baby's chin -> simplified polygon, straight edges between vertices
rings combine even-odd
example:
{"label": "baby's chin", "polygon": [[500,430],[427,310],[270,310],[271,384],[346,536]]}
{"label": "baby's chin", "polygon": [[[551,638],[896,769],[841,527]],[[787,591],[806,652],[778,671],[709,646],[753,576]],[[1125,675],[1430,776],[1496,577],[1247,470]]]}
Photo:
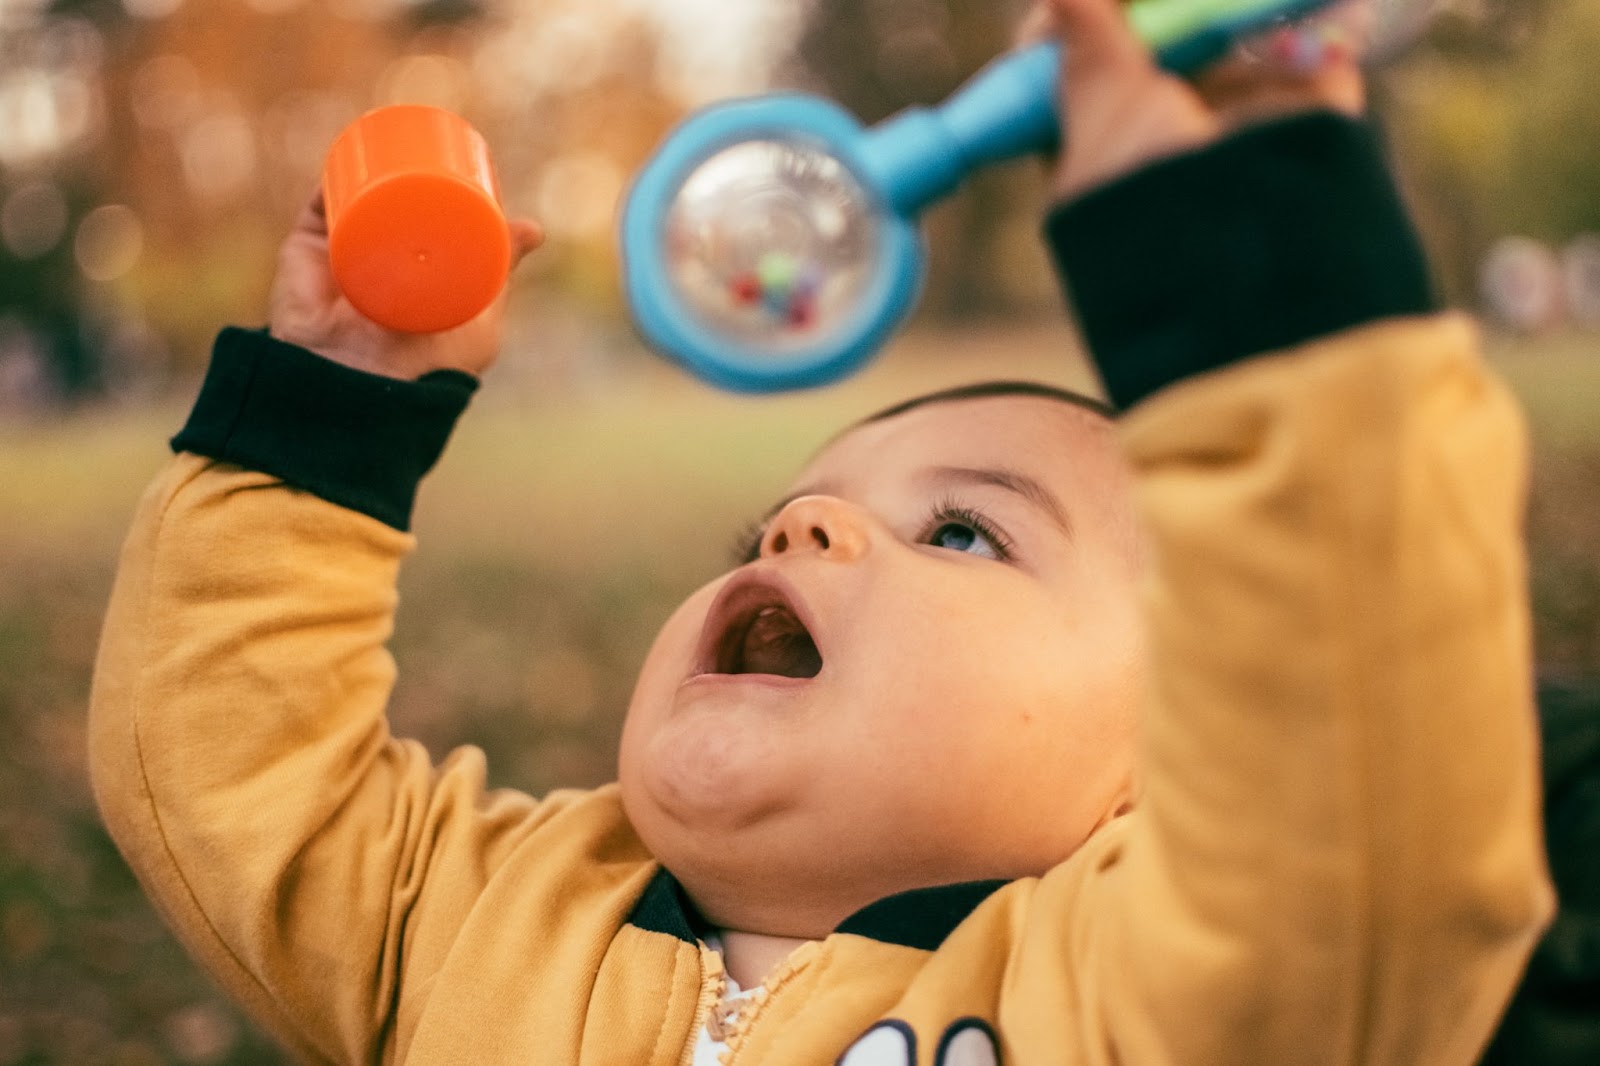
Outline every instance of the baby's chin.
{"label": "baby's chin", "polygon": [[811,848],[793,837],[793,820],[785,820],[775,805],[745,804],[699,792],[693,785],[686,793],[679,783],[652,782],[654,789],[631,774],[623,774],[623,806],[635,831],[651,854],[678,880],[703,917],[714,926],[782,936],[821,938],[846,915],[839,914],[838,886],[809,883],[812,863],[806,860]]}
{"label": "baby's chin", "polygon": [[773,833],[746,833],[735,839],[668,833],[655,835],[639,827],[644,844],[676,878],[702,917],[714,927],[784,937],[822,940],[864,907],[905,891],[973,881],[1004,880],[1043,874],[1054,863],[1046,862],[1027,868],[990,865],[977,856],[964,863],[946,854],[902,852],[892,839],[842,838],[839,832],[788,833],[771,826]]}
{"label": "baby's chin", "polygon": [[679,718],[666,722],[638,743],[624,742],[619,776],[630,817],[679,826],[686,833],[722,837],[734,836],[776,816],[796,803],[788,785],[797,774],[779,736],[712,719]]}
{"label": "baby's chin", "polygon": [[859,909],[899,892],[967,881],[1015,878],[1044,872],[1060,855],[1034,862],[989,853],[982,840],[933,838],[931,831],[920,835],[886,830],[891,821],[871,814],[864,803],[814,794],[787,801],[767,791],[735,803],[725,792],[702,791],[699,778],[686,790],[681,781],[664,781],[633,771],[622,776],[622,803],[645,848],[677,879],[701,915],[713,926],[769,935],[813,939],[824,938]]}
{"label": "baby's chin", "polygon": [[753,825],[736,834],[685,831],[682,826],[654,822],[635,819],[635,827],[649,851],[671,872],[704,920],[715,927],[775,936],[822,940],[852,914],[876,900],[913,886],[897,883],[904,872],[881,869],[857,855],[843,854],[805,826],[798,835],[780,822]]}
{"label": "baby's chin", "polygon": [[715,926],[779,936],[821,938],[857,909],[882,896],[881,872],[872,870],[862,856],[828,844],[839,835],[828,827],[849,812],[830,809],[826,798],[807,792],[804,772],[779,758],[784,754],[736,732],[693,738],[687,729],[676,737],[669,731],[652,736],[649,745],[625,754],[620,770],[623,804],[631,823],[648,850],[675,876],[704,918]]}

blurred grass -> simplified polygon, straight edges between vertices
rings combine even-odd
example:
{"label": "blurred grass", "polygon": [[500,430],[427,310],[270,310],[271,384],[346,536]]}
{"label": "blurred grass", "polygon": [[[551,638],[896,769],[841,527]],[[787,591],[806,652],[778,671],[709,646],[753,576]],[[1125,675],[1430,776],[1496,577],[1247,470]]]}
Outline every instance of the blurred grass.
{"label": "blurred grass", "polygon": [[[816,394],[762,399],[724,397],[654,364],[574,395],[545,400],[491,378],[419,501],[416,527],[422,546],[403,573],[401,614],[394,644],[403,675],[392,706],[396,727],[440,750],[469,741],[488,750],[495,783],[537,790],[609,780],[616,737],[636,668],[657,626],[688,590],[722,569],[734,534],[777,495],[807,455],[840,426],[887,403],[946,384],[1005,375],[1092,388],[1064,329],[912,336],[848,384]],[[184,403],[82,414],[57,422],[0,427],[0,825],[0,1064],[238,1064],[282,1061],[189,964],[166,934],[98,825],[84,773],[84,710],[98,629],[119,542],[137,496],[166,455],[164,442],[182,421]],[[1535,439],[1535,496],[1529,518],[1540,657],[1545,670],[1568,675],[1600,669],[1600,337],[1560,336],[1529,342],[1494,341],[1491,354],[1526,403]]]}

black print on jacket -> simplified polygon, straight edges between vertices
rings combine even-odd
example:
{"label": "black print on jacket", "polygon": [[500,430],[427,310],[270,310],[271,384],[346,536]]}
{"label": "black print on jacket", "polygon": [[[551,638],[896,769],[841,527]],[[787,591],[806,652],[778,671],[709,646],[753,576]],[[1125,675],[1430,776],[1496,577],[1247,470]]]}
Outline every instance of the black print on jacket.
{"label": "black print on jacket", "polygon": [[[840,1057],[836,1066],[916,1066],[916,1035],[909,1025],[897,1020],[887,1020],[872,1027]],[[968,1017],[952,1023],[940,1038],[934,1060],[934,1066],[1001,1066],[1002,1061],[997,1039],[989,1025],[980,1019]]]}

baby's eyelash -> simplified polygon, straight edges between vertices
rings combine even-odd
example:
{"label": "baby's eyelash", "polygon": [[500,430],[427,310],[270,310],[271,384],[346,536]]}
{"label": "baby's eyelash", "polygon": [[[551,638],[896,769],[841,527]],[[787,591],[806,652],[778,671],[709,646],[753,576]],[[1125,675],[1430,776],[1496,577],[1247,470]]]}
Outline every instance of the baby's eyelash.
{"label": "baby's eyelash", "polygon": [[766,532],[767,522],[760,520],[753,520],[743,527],[735,536],[730,547],[730,556],[734,566],[741,566],[756,561],[759,557],[761,544]]}
{"label": "baby's eyelash", "polygon": [[[950,499],[943,499],[933,506],[923,523],[918,541],[926,540],[944,524],[954,522],[965,524],[991,542],[1002,559],[1007,560],[1014,558],[1014,541],[982,512]],[[769,522],[757,519],[750,522],[736,534],[730,546],[730,559],[735,566],[747,565],[758,560]]]}
{"label": "baby's eyelash", "polygon": [[926,520],[919,540],[925,540],[946,523],[954,522],[965,524],[991,542],[1002,560],[1014,559],[1014,541],[997,525],[981,512],[947,497],[935,504]]}

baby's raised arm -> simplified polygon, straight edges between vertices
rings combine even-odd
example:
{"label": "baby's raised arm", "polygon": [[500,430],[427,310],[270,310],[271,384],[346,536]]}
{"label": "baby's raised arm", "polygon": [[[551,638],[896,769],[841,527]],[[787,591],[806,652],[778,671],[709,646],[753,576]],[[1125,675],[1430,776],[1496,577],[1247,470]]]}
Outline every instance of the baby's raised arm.
{"label": "baby's raised arm", "polygon": [[[1520,419],[1505,390],[1483,366],[1470,322],[1434,312],[1423,260],[1370,131],[1331,109],[1229,133],[1232,115],[1157,73],[1127,34],[1111,0],[1057,0],[1069,51],[1068,148],[1059,186],[1072,200],[1051,216],[1050,238],[1114,401],[1127,410],[1123,430],[1154,548],[1147,607],[1154,656],[1141,809],[1086,891],[1072,943],[1095,988],[1090,1058],[1129,1063],[1469,1064],[1476,1058],[1550,909],[1537,824],[1538,785],[1521,521],[1525,457]],[[1342,72],[1300,89],[1344,93]],[[1250,103],[1274,109],[1270,91]]]}
{"label": "baby's raised arm", "polygon": [[[92,780],[107,824],[155,903],[186,945],[253,1014],[308,1061],[375,1061],[409,1044],[422,996],[452,951],[469,957],[503,934],[556,954],[554,885],[523,880],[520,912],[474,937],[460,935],[474,903],[512,856],[533,847],[544,867],[569,868],[635,854],[627,834],[607,832],[621,817],[607,793],[544,799],[485,790],[482,753],[463,748],[436,768],[420,745],[390,736],[384,716],[395,668],[385,646],[392,629],[397,569],[414,542],[406,531],[416,483],[432,464],[498,346],[501,307],[450,333],[416,338],[388,332],[357,316],[331,283],[321,212],[312,204],[283,248],[270,332],[224,330],[194,413],[173,444],[179,453],[142,501],[123,554],[98,661],[91,717]],[[481,986],[482,1002],[447,1006],[453,1024],[476,1027],[493,1018],[499,990]],[[584,819],[597,827],[546,847],[547,827]],[[531,224],[513,228],[520,253],[538,242]],[[629,884],[616,897],[624,910],[643,887]],[[449,1061],[449,1050],[434,1048],[429,1061]]]}

